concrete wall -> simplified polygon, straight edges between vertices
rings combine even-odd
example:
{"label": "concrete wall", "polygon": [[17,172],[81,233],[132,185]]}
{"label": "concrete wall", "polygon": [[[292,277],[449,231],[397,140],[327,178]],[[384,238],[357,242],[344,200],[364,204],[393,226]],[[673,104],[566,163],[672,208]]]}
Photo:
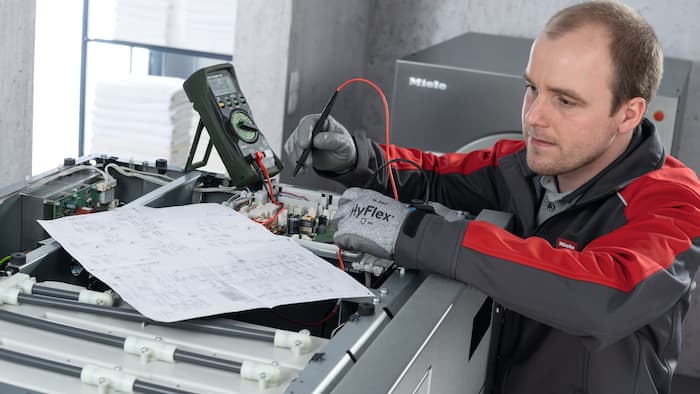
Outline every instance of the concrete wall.
{"label": "concrete wall", "polygon": [[0,76],[0,188],[22,180],[31,173],[32,151],[32,116],[34,45],[35,1],[17,0],[0,0],[0,7]]}
{"label": "concrete wall", "polygon": [[292,9],[292,0],[277,0],[273,8],[266,2],[251,0],[239,0],[236,22],[236,32],[234,46],[234,64],[241,88],[249,101],[255,120],[275,152],[281,152],[282,134],[286,103],[288,59],[290,40]]}
{"label": "concrete wall", "polygon": [[[364,0],[353,0],[329,2],[322,0],[294,1],[289,57],[287,109],[283,129],[285,139],[296,125],[301,117],[307,114],[320,112],[336,88],[347,79],[364,75],[367,58],[368,36],[370,29],[370,11],[374,3]],[[351,129],[362,126],[356,104],[369,94],[375,101],[377,97],[367,84],[354,84],[347,87],[335,102],[332,115]],[[282,181],[329,190],[343,190],[336,183],[321,179],[311,171],[300,175],[295,179],[291,180],[292,169],[287,169],[281,176]]]}

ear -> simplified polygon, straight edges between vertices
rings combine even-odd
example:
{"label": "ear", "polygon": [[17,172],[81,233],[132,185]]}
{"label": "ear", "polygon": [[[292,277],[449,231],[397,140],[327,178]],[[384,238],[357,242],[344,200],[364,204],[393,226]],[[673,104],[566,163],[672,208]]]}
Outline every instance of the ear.
{"label": "ear", "polygon": [[621,133],[625,133],[630,132],[636,128],[639,124],[644,116],[647,104],[645,99],[640,97],[636,97],[629,100],[621,105],[618,114],[619,118],[618,131]]}

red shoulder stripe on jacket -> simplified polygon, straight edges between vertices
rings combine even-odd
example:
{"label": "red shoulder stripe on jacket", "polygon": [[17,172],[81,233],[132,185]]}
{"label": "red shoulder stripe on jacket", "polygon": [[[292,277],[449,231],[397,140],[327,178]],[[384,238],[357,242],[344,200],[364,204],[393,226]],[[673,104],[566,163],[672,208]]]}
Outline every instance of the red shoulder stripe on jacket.
{"label": "red shoulder stripe on jacket", "polygon": [[669,268],[677,256],[690,248],[694,239],[700,236],[700,224],[693,219],[700,216],[700,188],[688,169],[671,161],[660,170],[654,171],[635,181],[620,193],[627,203],[624,213],[627,223],[616,230],[591,241],[581,252],[552,247],[545,239],[537,237],[523,239],[491,224],[477,221],[470,223],[463,237],[462,246],[492,256],[575,280],[590,282],[629,292],[637,285],[656,272]]}
{"label": "red shoulder stripe on jacket", "polygon": [[[475,172],[484,167],[498,167],[498,162],[502,157],[510,155],[524,148],[524,141],[510,140],[501,140],[496,143],[493,148],[478,150],[468,153],[448,153],[441,155],[432,154],[416,149],[398,147],[394,145],[390,145],[390,154],[392,158],[404,158],[415,162],[420,165],[422,169],[440,174],[454,173],[467,174]],[[398,162],[393,166],[398,170],[415,170],[414,166],[408,163]],[[469,160],[464,160],[467,155],[474,156]],[[477,158],[475,161],[473,157]]]}
{"label": "red shoulder stripe on jacket", "polygon": [[[544,238],[534,237],[524,239],[517,237],[490,223],[476,221],[469,224],[461,246],[495,257],[571,279],[594,283],[624,291],[630,291],[639,283],[665,267],[649,256],[642,254],[632,246],[625,248],[617,241],[609,242],[615,246],[593,248],[587,247],[581,252],[558,248],[553,248]],[[688,250],[690,242],[676,242],[671,249]],[[666,249],[664,265],[668,265],[673,261],[674,253],[668,254]]]}

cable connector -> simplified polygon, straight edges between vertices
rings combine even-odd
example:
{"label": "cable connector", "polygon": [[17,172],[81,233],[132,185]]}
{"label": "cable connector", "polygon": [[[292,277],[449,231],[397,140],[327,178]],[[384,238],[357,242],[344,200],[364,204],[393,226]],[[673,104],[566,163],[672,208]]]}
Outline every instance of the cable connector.
{"label": "cable connector", "polygon": [[307,352],[310,351],[312,342],[309,330],[304,329],[297,332],[282,330],[275,330],[274,342],[274,346],[284,348],[291,349],[294,354],[298,356]]}
{"label": "cable connector", "polygon": [[5,304],[18,305],[18,297],[20,293],[27,294],[31,294],[33,286],[34,286],[36,279],[24,273],[15,273],[15,274],[0,280],[0,305]]}
{"label": "cable connector", "polygon": [[127,374],[117,370],[100,367],[92,365],[85,365],[81,371],[80,379],[84,383],[97,386],[98,390],[98,394],[106,394],[112,391],[117,391],[127,393],[134,393],[133,387],[136,380],[135,376]]}
{"label": "cable connector", "polygon": [[276,385],[280,382],[281,372],[280,368],[276,365],[260,363],[246,360],[242,362],[240,374],[242,378],[257,381],[261,391],[272,385]]}
{"label": "cable connector", "polygon": [[153,340],[131,336],[125,337],[124,347],[124,351],[129,354],[138,355],[142,364],[147,364],[152,359],[174,363],[174,354],[177,348],[176,345],[171,344],[161,341]]}
{"label": "cable connector", "polygon": [[2,287],[0,290],[0,305],[7,304],[14,305],[18,305],[18,297],[21,292],[19,288],[15,287]]}
{"label": "cable connector", "polygon": [[108,306],[114,306],[115,302],[113,295],[108,293],[84,289],[79,292],[79,296],[78,301],[82,303],[97,305]]}
{"label": "cable connector", "polygon": [[117,180],[111,176],[107,176],[109,177],[103,181],[98,183],[96,186],[96,190],[99,192],[104,192],[113,188],[117,186]]}
{"label": "cable connector", "polygon": [[27,294],[32,294],[32,290],[37,278],[31,277],[27,274],[23,273],[16,273],[0,281],[0,287],[15,287],[19,288],[22,293]]}

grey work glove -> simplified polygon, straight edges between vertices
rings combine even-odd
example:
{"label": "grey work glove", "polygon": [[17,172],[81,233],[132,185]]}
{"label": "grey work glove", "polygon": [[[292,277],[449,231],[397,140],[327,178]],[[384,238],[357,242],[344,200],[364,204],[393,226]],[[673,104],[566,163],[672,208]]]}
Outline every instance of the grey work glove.
{"label": "grey work glove", "polygon": [[334,235],[334,241],[341,248],[370,254],[384,259],[393,259],[396,241],[404,221],[411,210],[405,204],[371,190],[356,188],[349,188],[343,194],[339,201],[335,218],[337,229]]}
{"label": "grey work glove", "polygon": [[[355,144],[351,136],[344,126],[338,122],[331,116],[329,116],[321,132],[316,135],[313,142],[313,149],[307,158],[302,169],[313,166],[316,170],[340,173],[350,170],[355,164],[357,154]],[[301,157],[304,150],[310,146],[313,127],[320,114],[312,114],[302,118],[296,128],[288,138],[283,146],[287,163],[290,168],[295,168],[297,160]]]}

